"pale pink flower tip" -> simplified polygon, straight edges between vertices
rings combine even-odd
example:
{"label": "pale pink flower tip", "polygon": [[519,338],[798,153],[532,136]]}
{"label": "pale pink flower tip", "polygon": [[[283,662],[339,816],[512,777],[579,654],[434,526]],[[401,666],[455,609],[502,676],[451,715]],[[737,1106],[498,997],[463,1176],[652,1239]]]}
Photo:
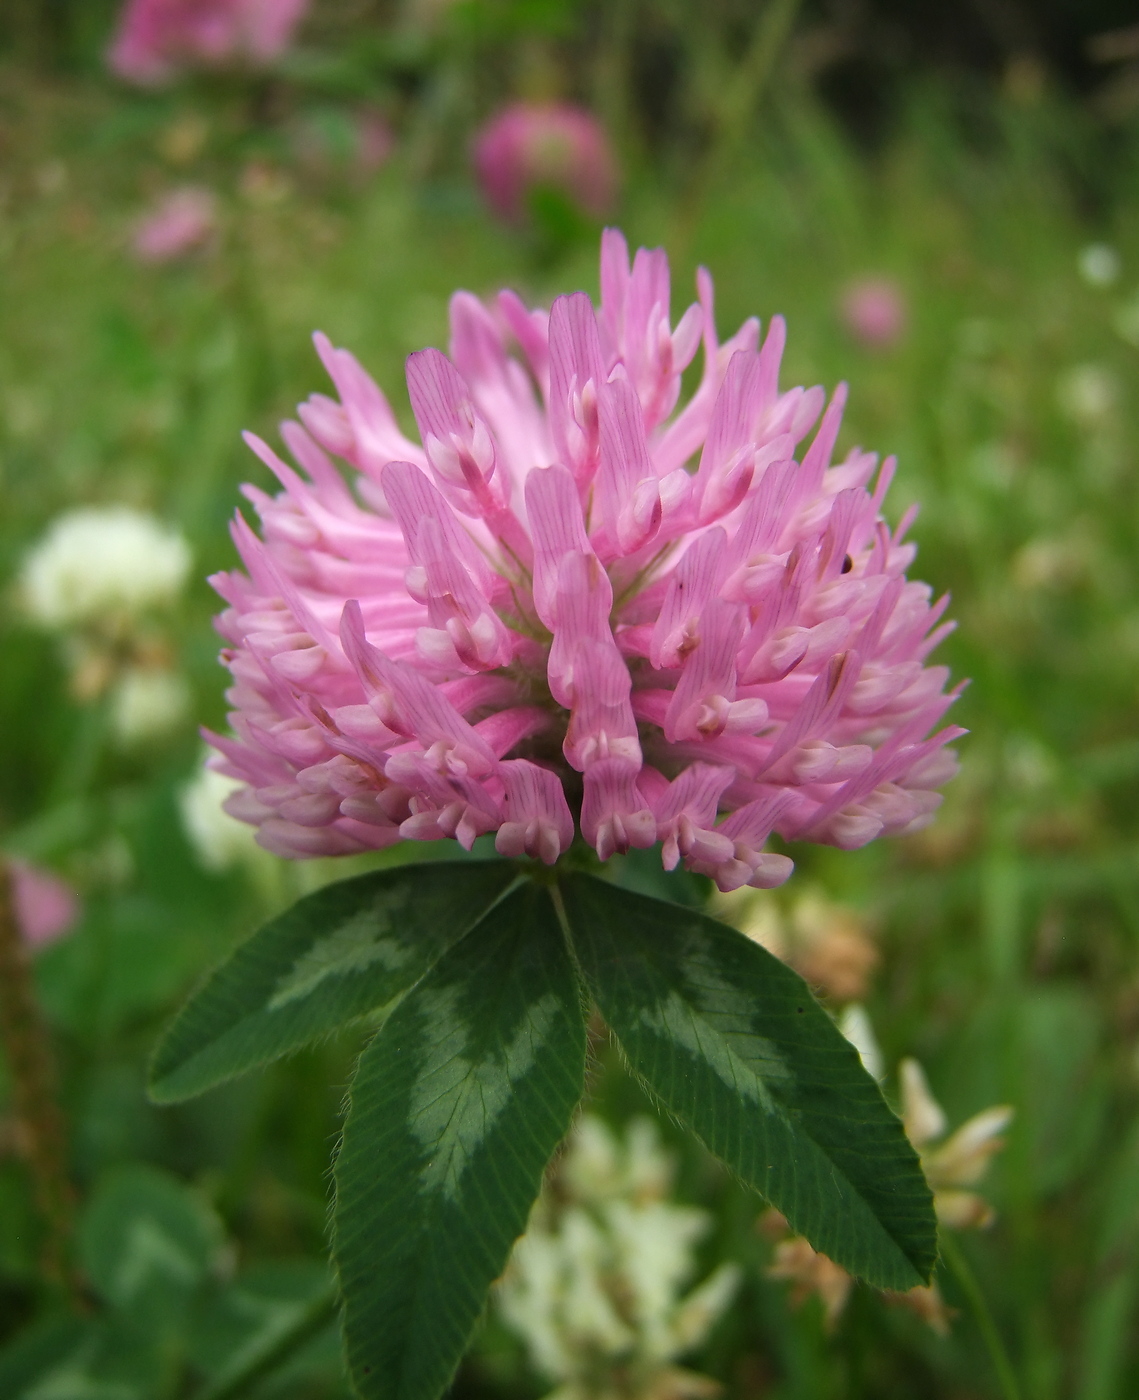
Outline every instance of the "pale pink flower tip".
{"label": "pale pink flower tip", "polygon": [[[582,293],[558,298],[547,315],[504,291],[489,307],[464,291],[452,298],[450,358],[431,348],[409,356],[406,379],[421,441],[404,438],[386,398],[349,352],[314,338],[338,397],[312,396],[281,432],[300,472],[255,437],[247,440],[282,485],[279,495],[244,488],[261,522],[260,538],[239,514],[232,534],[247,571],[217,574],[234,737],[212,736],[222,770],[246,784],[226,804],[271,850],[289,857],[354,852],[401,840],[455,838],[466,847],[493,832],[500,853],[554,862],[579,832],[603,856],[661,842],[663,863],[709,874],[722,889],[781,884],[792,862],[763,849],[770,835],[854,847],[928,823],[954,767],[952,727],[933,731],[953,701],[945,668],[923,664],[949,627],[927,586],[904,577],[915,550],[880,514],[894,466],[858,449],[832,461],[846,392],[777,387],[785,324],[775,317],[760,347],[757,321],[718,343],[709,274],[698,273],[698,300],[672,325],[665,254],[641,249],[631,265],[620,233],[603,236],[600,310]],[[693,396],[680,407],[681,374],[703,343],[703,374]],[[333,457],[355,470],[351,486]]]}
{"label": "pale pink flower tip", "polygon": [[143,217],[136,226],[131,246],[136,257],[142,262],[159,263],[174,261],[206,243],[215,231],[217,223],[217,208],[215,196],[208,189],[186,186],[172,191],[162,197]]}
{"label": "pale pink flower tip", "polygon": [[109,66],[119,77],[145,86],[165,83],[186,67],[215,67],[244,62],[262,66],[279,57],[288,47],[310,0],[125,0],[108,55]]}
{"label": "pale pink flower tip", "polygon": [[12,882],[12,894],[17,925],[25,941],[32,946],[41,946],[57,939],[70,929],[79,918],[80,906],[76,894],[68,884],[57,876],[19,860],[8,861],[8,867]]}
{"label": "pale pink flower tip", "polygon": [[843,323],[854,339],[871,348],[887,348],[899,340],[906,328],[907,310],[904,294],[898,284],[889,278],[864,278],[849,284],[841,295],[840,308]]}
{"label": "pale pink flower tip", "polygon": [[526,200],[533,189],[544,186],[557,188],[588,213],[601,217],[610,208],[617,184],[617,167],[606,135],[598,120],[585,110],[568,104],[536,104],[519,102],[505,108],[481,129],[474,140],[473,161],[482,192],[491,208],[507,221],[517,221],[526,215]]}

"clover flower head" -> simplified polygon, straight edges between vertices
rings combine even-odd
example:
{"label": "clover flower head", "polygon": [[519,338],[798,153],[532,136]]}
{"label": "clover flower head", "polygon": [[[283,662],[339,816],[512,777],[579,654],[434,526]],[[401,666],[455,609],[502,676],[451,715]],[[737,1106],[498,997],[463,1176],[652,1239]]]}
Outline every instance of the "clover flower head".
{"label": "clover flower head", "polygon": [[141,665],[129,664],[120,671],[110,692],[110,725],[116,741],[124,748],[143,747],[166,738],[176,732],[190,711],[191,695],[188,683],[180,672],[165,665]]}
{"label": "clover flower head", "polygon": [[147,87],[167,82],[186,66],[214,67],[240,60],[264,66],[279,56],[289,46],[296,28],[308,7],[308,0],[126,0],[107,58],[111,68],[121,78]]}
{"label": "clover flower head", "polygon": [[570,104],[517,102],[506,107],[488,122],[474,138],[473,161],[479,184],[488,204],[501,218],[514,223],[525,217],[527,196],[536,188],[547,186],[561,190],[585,211],[599,217],[609,209],[617,184],[617,166],[603,127],[590,112]]}
{"label": "clover flower head", "polygon": [[[703,1341],[736,1293],[742,1276],[738,1265],[726,1262],[686,1294],[685,1289],[696,1267],[695,1246],[711,1224],[708,1212],[667,1199],[673,1165],[649,1119],[630,1122],[624,1143],[603,1121],[585,1114],[573,1131],[557,1173],[557,1189],[544,1191],[496,1292],[502,1318],[526,1343],[535,1368],[560,1383],[557,1400],[608,1400],[709,1395],[716,1392],[709,1379],[675,1366],[674,1361]],[[654,1184],[648,1194],[642,1189],[646,1179]]]}
{"label": "clover flower head", "polygon": [[13,908],[17,927],[28,945],[38,947],[51,943],[70,930],[79,919],[81,912],[80,902],[73,887],[53,873],[23,861],[12,859],[7,862]]}
{"label": "clover flower head", "polygon": [[210,871],[221,872],[237,866],[270,861],[270,857],[255,844],[254,834],[249,826],[234,819],[224,809],[225,800],[242,784],[211,767],[206,759],[189,782],[179,790],[178,804],[183,830],[201,865]]}
{"label": "clover flower head", "polygon": [[185,539],[150,515],[127,506],[82,507],[59,516],[24,561],[18,586],[24,609],[32,621],[53,631],[93,624],[105,629],[174,603],[186,582],[192,557]]}
{"label": "clover flower head", "polygon": [[886,348],[896,343],[904,333],[907,320],[907,306],[902,289],[893,279],[882,277],[869,277],[852,282],[845,288],[840,301],[841,316],[847,330],[855,340],[870,348]]}
{"label": "clover flower head", "polygon": [[139,261],[156,264],[174,261],[207,243],[217,228],[217,201],[210,190],[192,186],[183,186],[164,195],[146,213],[136,225],[131,245],[132,251]]}
{"label": "clover flower head", "polygon": [[[313,395],[281,430],[300,472],[255,437],[247,440],[282,484],[280,494],[244,488],[262,523],[260,538],[239,514],[232,535],[246,568],[211,580],[228,605],[218,620],[232,677],[232,737],[212,736],[227,772],[244,783],[226,808],[258,827],[261,844],[290,857],[355,852],[405,839],[473,841],[492,832],[499,853],[555,862],[579,831],[601,858],[661,842],[663,863],[710,875],[722,889],[781,884],[792,862],[763,848],[770,834],[853,847],[926,824],[956,763],[945,745],[962,730],[932,731],[952,702],[945,668],[923,664],[947,628],[928,587],[904,577],[915,550],[880,515],[894,466],[858,449],[832,462],[846,391],[778,387],[785,324],[775,317],[762,343],[751,319],[723,346],[716,337],[711,278],[698,272],[698,301],[672,324],[665,253],[641,249],[631,264],[620,233],[603,235],[600,309],[583,293],[559,297],[546,314],[504,291],[490,307],[462,291],[451,300],[451,357],[429,348],[408,357],[407,384],[421,442],[403,436],[386,398],[349,353],[315,337],[339,398]],[[680,408],[682,373],[703,343],[703,376]],[[355,469],[355,495],[333,458]]]}

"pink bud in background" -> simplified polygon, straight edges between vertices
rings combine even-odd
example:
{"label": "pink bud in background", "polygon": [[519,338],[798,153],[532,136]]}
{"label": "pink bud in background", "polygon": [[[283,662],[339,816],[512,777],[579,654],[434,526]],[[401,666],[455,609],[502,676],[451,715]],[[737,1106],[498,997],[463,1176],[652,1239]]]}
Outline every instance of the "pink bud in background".
{"label": "pink bud in background", "polygon": [[57,939],[74,925],[80,914],[79,901],[73,889],[59,877],[18,860],[8,861],[17,925],[26,942],[33,947],[42,946]]}
{"label": "pink bud in background", "polygon": [[845,327],[854,339],[869,347],[886,348],[898,341],[906,330],[907,310],[904,294],[896,282],[887,278],[863,278],[848,284],[842,294],[840,305],[841,318]]}
{"label": "pink bud in background", "polygon": [[610,207],[617,187],[617,168],[607,137],[598,120],[585,110],[568,104],[514,103],[499,113],[476,136],[473,152],[475,170],[485,199],[494,211],[507,221],[516,222],[525,217],[527,196],[535,188],[554,187],[566,194],[583,210],[600,218]]}
{"label": "pink bud in background", "polygon": [[136,227],[132,243],[133,252],[139,260],[149,263],[161,263],[175,260],[205,243],[214,232],[217,224],[217,208],[215,196],[207,189],[187,186],[172,191],[161,198],[141,220]]}
{"label": "pink bud in background", "polygon": [[296,28],[308,7],[308,0],[127,0],[120,14],[117,30],[108,53],[108,64],[119,77],[143,85],[156,85],[172,79],[181,68],[201,66],[212,67],[242,61],[262,66],[277,58],[288,48]]}

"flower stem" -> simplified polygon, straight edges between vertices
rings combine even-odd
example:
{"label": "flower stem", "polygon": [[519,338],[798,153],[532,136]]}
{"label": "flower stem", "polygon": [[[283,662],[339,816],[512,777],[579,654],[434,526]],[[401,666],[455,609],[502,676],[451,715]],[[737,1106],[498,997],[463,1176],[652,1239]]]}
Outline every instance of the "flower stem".
{"label": "flower stem", "polygon": [[246,1393],[290,1358],[335,1318],[339,1304],[338,1290],[330,1285],[308,1304],[287,1328],[251,1352],[236,1369],[230,1371],[198,1393],[195,1400],[234,1400]]}
{"label": "flower stem", "polygon": [[1012,1365],[990,1310],[974,1274],[956,1241],[944,1231],[940,1241],[941,1254],[965,1295],[985,1342],[1005,1400],[1021,1400],[1021,1391]]}
{"label": "flower stem", "polygon": [[36,997],[29,954],[17,924],[11,874],[6,864],[0,859],[0,1035],[11,1081],[12,1109],[20,1150],[27,1164],[36,1204],[45,1228],[40,1257],[41,1274],[48,1285],[74,1293],[68,1260],[73,1214],[73,1192],[67,1172],[64,1121],[58,1102],[55,1066],[50,1037]]}

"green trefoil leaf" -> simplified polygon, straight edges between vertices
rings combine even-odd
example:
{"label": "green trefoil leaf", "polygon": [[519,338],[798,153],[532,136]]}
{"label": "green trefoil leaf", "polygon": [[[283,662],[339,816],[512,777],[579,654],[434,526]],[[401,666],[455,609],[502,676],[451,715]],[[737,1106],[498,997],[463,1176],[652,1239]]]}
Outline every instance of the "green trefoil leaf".
{"label": "green trefoil leaf", "polygon": [[569,874],[558,885],[572,942],[592,995],[635,1072],[664,1106],[737,1174],[783,1213],[793,1230],[850,1272],[879,1287],[902,1290],[928,1282],[937,1256],[936,1222],[930,1191],[900,1122],[848,1043],[798,975],[745,936],[701,913],[618,888],[587,874]]}
{"label": "green trefoil leaf", "polygon": [[446,950],[469,931],[519,878],[516,868],[502,861],[410,865],[341,881],[302,899],[240,946],[192,997],[162,1037],[151,1062],[149,1093],[157,1102],[174,1102],[192,1096],[331,1033],[344,1022],[385,1007],[413,986]]}
{"label": "green trefoil leaf", "polygon": [[586,1034],[581,991],[547,887],[528,882],[512,892],[446,954],[392,1013],[360,1059],[336,1168],[335,1255],[344,1302],[347,1355],[353,1383],[364,1400],[434,1400],[448,1384],[469,1341],[492,1282],[502,1271],[539,1190],[544,1169],[568,1127],[584,1085]]}

